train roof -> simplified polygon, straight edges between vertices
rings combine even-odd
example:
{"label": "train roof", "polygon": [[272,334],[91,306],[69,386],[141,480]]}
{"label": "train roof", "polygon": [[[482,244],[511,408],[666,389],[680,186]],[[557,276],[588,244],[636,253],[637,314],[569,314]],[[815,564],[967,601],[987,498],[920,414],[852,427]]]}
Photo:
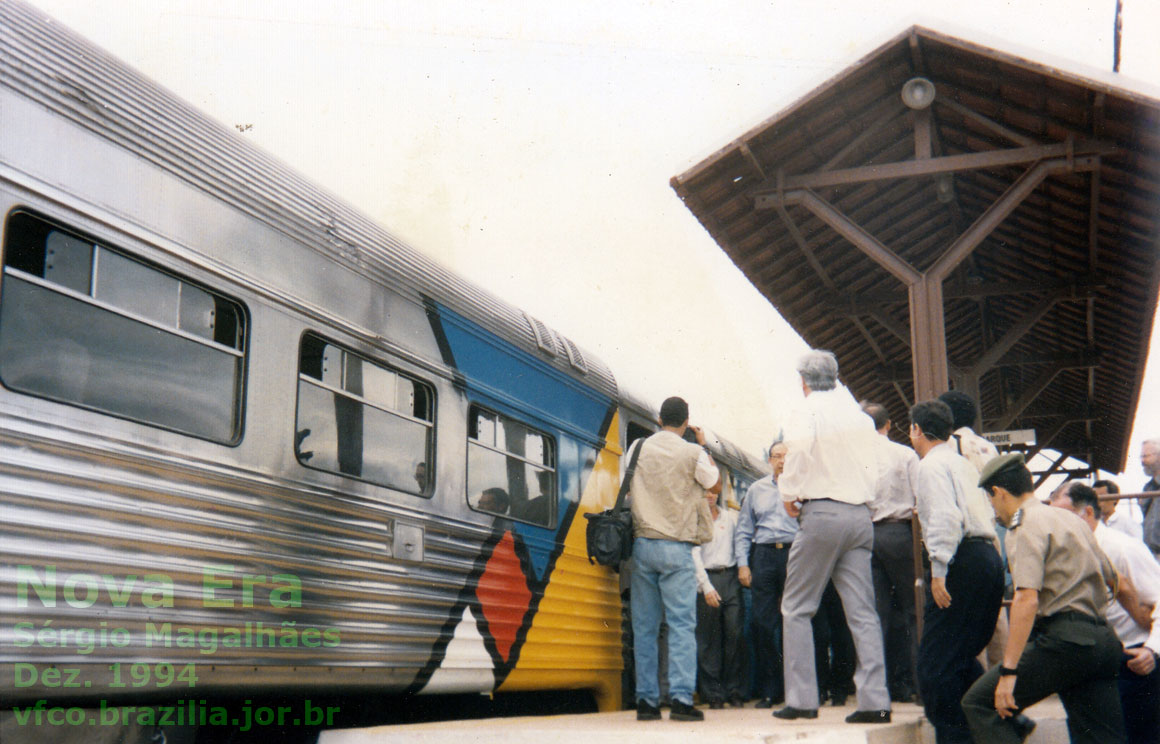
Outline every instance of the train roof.
{"label": "train roof", "polygon": [[[935,267],[973,234],[992,229],[943,283],[946,349],[952,376],[975,378],[985,430],[1035,429],[1038,443],[1107,471],[1123,470],[1144,373],[1160,280],[1160,93],[1117,75],[1050,60],[995,41],[972,41],[914,25],[670,181],[675,191],[730,258],[811,346],[836,352],[844,380],[856,395],[885,403],[894,421],[905,421],[914,396],[908,290],[884,264],[899,259],[920,273]],[[904,105],[900,90],[916,76],[933,82],[934,99],[922,116]]]}
{"label": "train roof", "polygon": [[395,288],[406,288],[437,300],[561,370],[615,399],[618,395],[615,376],[601,360],[534,317],[469,282],[397,239],[373,220],[140,73],[35,8],[15,0],[0,1],[0,27],[4,38],[0,64],[0,84],[122,147],[198,189],[358,273]]}

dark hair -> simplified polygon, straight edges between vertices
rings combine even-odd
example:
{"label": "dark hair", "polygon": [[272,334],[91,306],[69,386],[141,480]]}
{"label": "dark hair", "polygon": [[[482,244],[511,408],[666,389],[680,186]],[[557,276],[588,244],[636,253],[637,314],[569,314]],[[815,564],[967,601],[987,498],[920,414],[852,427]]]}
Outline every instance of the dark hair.
{"label": "dark hair", "polygon": [[938,399],[948,406],[951,410],[954,429],[974,426],[977,413],[977,409],[974,399],[969,395],[961,391],[953,390],[942,393]]}
{"label": "dark hair", "polygon": [[863,401],[861,404],[862,409],[867,415],[871,417],[874,423],[875,429],[880,430],[890,422],[889,413],[883,405],[868,401]]}
{"label": "dark hair", "polygon": [[910,417],[911,423],[917,425],[922,432],[928,439],[938,441],[947,441],[952,431],[952,413],[946,404],[938,400],[920,402],[910,409]]}
{"label": "dark hair", "polygon": [[1105,488],[1109,494],[1119,494],[1120,490],[1118,486],[1115,482],[1108,480],[1097,480],[1092,483],[1093,490],[1100,487]]}
{"label": "dark hair", "polygon": [[996,487],[1002,487],[1014,496],[1018,497],[1034,491],[1031,471],[1023,464],[1006,467],[993,474],[984,482],[979,485],[988,491]]}
{"label": "dark hair", "polygon": [[1101,516],[1101,509],[1098,496],[1092,488],[1078,481],[1073,481],[1066,492],[1074,506],[1078,509],[1082,509],[1083,506],[1090,506],[1093,510],[1094,515],[1098,520]]}
{"label": "dark hair", "polygon": [[660,419],[662,426],[677,427],[687,422],[689,418],[689,408],[687,402],[681,398],[675,396],[667,399],[662,403],[660,410]]}
{"label": "dark hair", "polygon": [[495,501],[494,511],[502,512],[506,512],[510,506],[511,500],[509,494],[503,488],[495,487],[483,490],[481,496],[491,495]]}

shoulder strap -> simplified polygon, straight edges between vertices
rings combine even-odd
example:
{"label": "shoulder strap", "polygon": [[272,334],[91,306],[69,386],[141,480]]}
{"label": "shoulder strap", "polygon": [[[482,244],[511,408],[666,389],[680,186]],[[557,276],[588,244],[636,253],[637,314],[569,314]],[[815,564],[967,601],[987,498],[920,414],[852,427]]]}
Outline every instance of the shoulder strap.
{"label": "shoulder strap", "polygon": [[630,459],[628,467],[622,480],[617,499],[613,510],[618,512],[623,509],[623,504],[631,483],[634,473],[637,461],[645,439],[643,437],[634,442],[636,446]]}

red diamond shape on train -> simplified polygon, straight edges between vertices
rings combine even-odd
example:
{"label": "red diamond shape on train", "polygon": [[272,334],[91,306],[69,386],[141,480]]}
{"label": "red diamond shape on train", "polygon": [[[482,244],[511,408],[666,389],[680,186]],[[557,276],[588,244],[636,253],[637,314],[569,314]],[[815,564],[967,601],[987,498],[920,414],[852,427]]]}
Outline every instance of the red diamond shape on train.
{"label": "red diamond shape on train", "polygon": [[532,597],[515,551],[515,544],[511,532],[506,532],[493,551],[478,582],[476,593],[484,616],[498,652],[503,661],[507,662],[528,609]]}

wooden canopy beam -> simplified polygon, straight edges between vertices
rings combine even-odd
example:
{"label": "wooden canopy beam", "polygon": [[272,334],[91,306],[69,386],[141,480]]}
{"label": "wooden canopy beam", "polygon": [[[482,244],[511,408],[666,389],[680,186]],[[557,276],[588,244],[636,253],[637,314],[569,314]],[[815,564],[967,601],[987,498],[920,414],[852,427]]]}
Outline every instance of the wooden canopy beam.
{"label": "wooden canopy beam", "polygon": [[[977,299],[985,297],[1017,295],[1040,295],[1057,292],[1065,293],[1062,299],[1090,299],[1098,295],[1098,291],[1107,287],[1104,277],[1084,275],[1069,279],[1017,282],[988,282],[975,285],[966,285],[959,282],[944,284],[944,299]],[[897,289],[859,293],[836,293],[824,302],[833,310],[861,315],[869,315],[888,304],[904,304],[907,300],[906,295]]]}
{"label": "wooden canopy beam", "polygon": [[778,184],[763,187],[752,192],[756,210],[774,208],[783,193],[801,189],[814,189],[875,181],[928,176],[969,170],[990,169],[1038,162],[1058,158],[1068,162],[1086,157],[1115,154],[1118,149],[1105,143],[1087,143],[1080,145],[1069,142],[902,161],[796,175],[785,175]]}

